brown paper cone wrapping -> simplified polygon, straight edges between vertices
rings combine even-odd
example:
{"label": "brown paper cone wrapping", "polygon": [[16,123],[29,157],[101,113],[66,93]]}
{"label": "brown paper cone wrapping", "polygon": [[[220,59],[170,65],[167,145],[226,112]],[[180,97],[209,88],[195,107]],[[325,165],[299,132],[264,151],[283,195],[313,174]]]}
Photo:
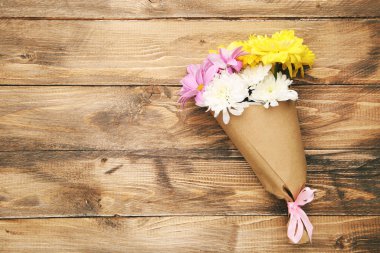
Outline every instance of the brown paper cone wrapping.
{"label": "brown paper cone wrapping", "polygon": [[218,116],[217,121],[249,164],[261,182],[265,189],[279,198],[288,201],[294,201],[300,191],[304,187],[306,180],[306,161],[295,104],[295,102],[288,101],[286,102],[280,102],[279,106],[267,109],[262,106],[256,105],[252,105],[245,109],[242,115],[238,116],[231,115],[231,119],[227,125],[223,123],[222,115]]}

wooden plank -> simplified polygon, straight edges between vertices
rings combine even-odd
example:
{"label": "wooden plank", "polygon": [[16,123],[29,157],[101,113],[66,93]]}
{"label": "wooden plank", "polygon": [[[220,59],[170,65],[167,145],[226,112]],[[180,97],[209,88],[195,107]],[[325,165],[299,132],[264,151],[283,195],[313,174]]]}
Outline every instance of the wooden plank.
{"label": "wooden plank", "polygon": [[[33,150],[130,150],[179,149],[183,150],[204,149],[233,149],[234,147],[212,116],[203,109],[189,104],[183,111],[177,104],[179,87],[129,87],[125,86],[101,87],[48,87],[8,86],[0,88],[0,144],[0,151]],[[299,93],[298,109],[305,148],[312,149],[378,148],[380,132],[380,95],[380,86],[309,86],[303,85],[294,87]]]}
{"label": "wooden plank", "polygon": [[[27,217],[54,217],[108,215],[136,215],[140,216],[208,214],[213,215],[260,214],[272,215],[287,214],[286,203],[277,199],[266,192],[246,162],[237,151],[218,150],[214,151],[195,150],[184,153],[176,151],[159,152],[152,150],[132,153],[115,151],[77,152],[0,152],[0,218]],[[361,214],[380,215],[380,185],[372,183],[379,180],[380,150],[345,151],[331,150],[329,151],[307,151],[308,171],[308,186],[317,189],[316,200],[305,207],[305,211],[310,214],[324,215]]]}
{"label": "wooden plank", "polygon": [[230,17],[329,17],[379,17],[379,11],[380,6],[378,1],[364,0],[347,1],[339,0],[323,1],[311,0],[307,1],[297,0],[293,1],[289,0],[273,1],[221,0],[217,1],[187,0],[178,1],[174,0],[151,1],[141,0],[128,1],[122,0],[88,1],[69,0],[65,1],[53,0],[3,0],[0,6],[0,17],[8,17],[59,18],[114,19],[157,18],[174,18],[217,17],[221,18]]}
{"label": "wooden plank", "polygon": [[210,49],[237,39],[243,39],[254,33],[260,34],[271,33],[283,29],[295,29],[315,53],[317,58],[314,68],[308,72],[302,82],[317,84],[378,84],[380,80],[380,68],[378,68],[378,55],[380,44],[378,33],[380,26],[379,20],[243,20],[232,21],[210,20],[186,21],[182,20],[138,21],[91,21],[47,20],[11,20],[0,20],[0,84],[49,85],[53,84],[88,85],[123,85],[178,84],[185,73],[185,65],[201,62]]}
{"label": "wooden plank", "polygon": [[348,216],[344,217],[330,216],[314,216],[310,218],[314,226],[313,244],[294,245],[288,242],[286,235],[286,227],[287,217],[269,216],[243,216],[227,217],[207,216],[205,217],[167,217],[121,218],[42,219],[0,220],[0,251],[17,253],[24,252],[130,252],[252,252],[263,252],[269,250],[273,252],[377,252],[380,246],[380,216]]}

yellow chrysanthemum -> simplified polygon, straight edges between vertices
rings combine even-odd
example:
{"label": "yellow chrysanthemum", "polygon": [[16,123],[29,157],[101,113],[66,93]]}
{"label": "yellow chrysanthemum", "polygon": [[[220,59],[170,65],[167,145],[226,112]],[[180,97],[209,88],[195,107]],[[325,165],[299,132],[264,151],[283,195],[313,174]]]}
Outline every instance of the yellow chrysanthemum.
{"label": "yellow chrysanthemum", "polygon": [[[266,36],[261,36],[251,35],[247,41],[234,41],[227,46],[219,46],[219,48],[224,48],[232,50],[240,46],[247,54],[239,57],[238,59],[243,62],[243,67],[250,66],[254,67],[260,63],[263,63],[264,65],[271,64],[274,66],[278,63],[282,64],[282,69],[284,70],[288,69],[290,76],[295,77],[300,70],[303,77],[304,73],[303,65],[308,65],[310,68],[314,62],[315,56],[313,52],[305,45],[303,45],[303,39],[296,37],[293,30],[282,30],[284,31],[277,32],[270,37]],[[217,53],[217,50],[210,50],[210,53]]]}
{"label": "yellow chrysanthemum", "polygon": [[244,67],[248,66],[246,65],[253,66],[257,65],[260,61],[260,57],[257,55],[252,53],[252,47],[250,44],[250,40],[246,40],[248,41],[235,41],[230,44],[229,47],[233,49],[233,48],[242,47],[242,49],[248,54],[239,57],[238,59],[243,62],[243,67]]}
{"label": "yellow chrysanthemum", "polygon": [[295,77],[300,69],[303,77],[303,65],[307,65],[311,66],[313,64],[315,56],[312,52],[307,46],[303,45],[303,39],[296,37],[293,30],[283,30],[282,32],[277,32],[270,37],[264,36],[250,37],[251,53],[260,56],[261,61],[264,65],[268,64],[272,64],[281,63],[284,70],[288,69],[290,76]]}

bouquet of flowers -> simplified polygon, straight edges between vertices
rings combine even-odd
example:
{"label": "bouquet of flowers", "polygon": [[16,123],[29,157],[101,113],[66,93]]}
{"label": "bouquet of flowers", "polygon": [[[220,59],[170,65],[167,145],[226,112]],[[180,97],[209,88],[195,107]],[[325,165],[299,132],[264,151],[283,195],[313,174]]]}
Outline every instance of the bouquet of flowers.
{"label": "bouquet of flowers", "polygon": [[297,92],[288,88],[292,83],[291,79],[299,75],[304,76],[304,67],[311,67],[315,58],[314,54],[292,30],[284,30],[269,36],[251,35],[247,41],[234,41],[227,46],[221,46],[216,50],[212,50],[202,64],[188,65],[187,74],[181,81],[181,86],[179,103],[183,105],[190,99],[194,99],[197,106],[204,107],[211,112],[226,133],[245,158],[267,191],[279,198],[287,201],[290,218],[288,225],[288,236],[293,243],[307,240],[303,233],[305,229],[311,241],[313,227],[301,206],[312,201],[314,197],[314,191],[305,186],[306,180],[306,161],[301,136],[295,103],[298,98]]}

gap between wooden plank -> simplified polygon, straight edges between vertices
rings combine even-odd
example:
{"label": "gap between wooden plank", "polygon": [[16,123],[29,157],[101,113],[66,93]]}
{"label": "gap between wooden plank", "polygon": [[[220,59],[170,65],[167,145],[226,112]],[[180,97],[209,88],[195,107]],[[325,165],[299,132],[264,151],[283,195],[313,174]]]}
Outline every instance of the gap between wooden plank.
{"label": "gap between wooden plank", "polygon": [[[154,87],[160,87],[164,86],[170,88],[179,88],[182,86],[179,79],[178,83],[158,84],[119,84],[121,85],[115,84],[92,84],[90,85],[84,84],[30,84],[32,85],[26,84],[0,84],[0,87],[25,87],[23,88],[32,87],[47,87],[45,88],[52,87],[90,87],[88,88],[95,87],[132,87],[136,88],[141,87],[152,87],[154,90]],[[353,87],[355,86],[362,87],[366,86],[379,88],[380,84],[368,84],[346,83],[341,83],[321,84],[303,83],[300,78],[299,80],[294,80],[290,87],[290,89],[293,87],[311,87],[315,86],[338,87],[340,86],[345,87]],[[296,77],[299,78],[301,77]]]}
{"label": "gap between wooden plank", "polygon": [[262,16],[240,17],[214,17],[210,16],[208,17],[177,17],[137,18],[75,18],[53,17],[0,17],[0,21],[3,20],[48,20],[55,21],[53,20],[62,21],[160,21],[164,20],[171,21],[208,21],[206,20],[213,21],[259,21],[282,20],[307,21],[312,21],[325,20],[336,21],[343,20],[347,21],[368,20],[379,20],[380,16],[359,16],[357,17],[353,16],[337,17],[331,16],[321,17],[317,16],[299,17],[266,17]]}
{"label": "gap between wooden plank", "polygon": [[[288,214],[241,214],[185,214],[151,215],[122,215],[117,214],[113,215],[73,215],[51,216],[24,216],[4,217],[0,217],[0,221],[15,220],[44,220],[67,219],[85,219],[108,218],[113,219],[122,218],[126,219],[130,218],[134,219],[143,218],[172,218],[177,217],[181,218],[192,217],[289,217]],[[332,214],[326,213],[328,214],[306,214],[310,217],[380,217],[380,214]]]}
{"label": "gap between wooden plank", "polygon": [[[45,152],[116,152],[139,153],[143,153],[141,154],[147,153],[151,151],[150,149],[139,149],[134,151],[123,149],[117,150],[119,149],[61,149],[37,149],[33,150],[1,150],[0,153],[22,153]],[[380,152],[380,148],[370,148],[355,147],[351,148],[321,148],[315,149],[305,148],[304,151],[327,151],[325,152],[332,151],[369,151]],[[185,153],[194,151],[194,149],[161,149],[157,152],[162,153],[169,153],[181,151],[181,153]],[[210,151],[225,152],[229,153],[232,152],[238,152],[237,149],[231,148],[220,148],[218,149],[212,149]],[[204,148],[205,149],[195,149],[198,151],[207,153],[211,149]]]}
{"label": "gap between wooden plank", "polygon": [[369,0],[342,1],[338,0],[323,1],[313,0],[304,1],[300,0],[278,1],[247,1],[237,0],[233,1],[227,0],[210,1],[194,0],[159,0],[161,1],[149,0],[121,1],[115,0],[81,2],[70,0],[65,1],[27,0],[29,1],[11,0],[6,0],[1,3],[0,10],[1,16],[6,17],[40,17],[77,18],[146,18],[194,18],[211,17],[215,18],[232,17],[291,17],[368,17],[379,16],[378,10],[379,6],[378,2]]}

